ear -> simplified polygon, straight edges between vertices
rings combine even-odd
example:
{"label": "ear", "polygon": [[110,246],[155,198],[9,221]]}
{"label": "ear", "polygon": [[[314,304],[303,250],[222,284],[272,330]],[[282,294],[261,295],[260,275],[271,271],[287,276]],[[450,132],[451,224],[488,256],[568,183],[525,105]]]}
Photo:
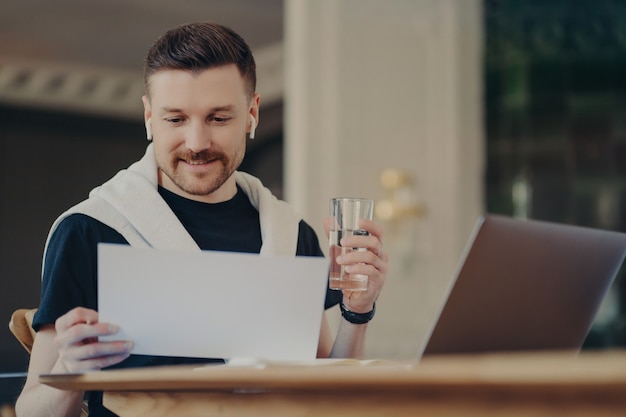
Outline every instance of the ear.
{"label": "ear", "polygon": [[258,125],[259,121],[259,111],[260,97],[258,93],[255,93],[252,98],[250,103],[249,114],[250,125],[249,132],[249,138],[254,140],[255,136],[255,131]]}
{"label": "ear", "polygon": [[148,98],[144,95],[142,98],[142,100],[144,107],[144,119],[145,123],[147,140],[150,141],[152,140],[151,119],[152,116],[150,103]]}

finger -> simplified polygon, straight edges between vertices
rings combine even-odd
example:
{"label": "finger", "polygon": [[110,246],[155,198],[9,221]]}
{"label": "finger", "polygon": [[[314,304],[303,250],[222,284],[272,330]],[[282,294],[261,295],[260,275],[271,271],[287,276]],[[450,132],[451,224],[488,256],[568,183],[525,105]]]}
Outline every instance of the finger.
{"label": "finger", "polygon": [[87,370],[96,370],[120,362],[129,356],[135,344],[130,341],[95,342],[87,344],[76,344],[64,349],[59,349],[59,357],[65,368],[70,372],[75,372]]}
{"label": "finger", "polygon": [[127,353],[125,354],[115,355],[93,359],[88,361],[76,362],[76,369],[72,372],[84,372],[90,370],[99,370],[119,363],[128,358],[131,354]]}
{"label": "finger", "polygon": [[380,248],[379,250],[383,252],[380,256],[375,253],[371,250],[357,250],[343,254],[336,258],[337,263],[341,265],[364,264],[371,265],[382,273],[386,273],[388,268],[387,259],[387,254]]}
{"label": "finger", "polygon": [[[86,345],[75,350],[65,351],[61,359],[69,372],[80,372],[88,370],[98,370],[118,363],[129,357],[132,348],[112,348],[103,349],[107,352],[101,355],[97,355],[100,349],[83,352],[84,347],[91,347],[99,344]],[[112,344],[119,344],[124,346],[127,342],[109,342]]]}
{"label": "finger", "polygon": [[376,268],[382,275],[387,275],[389,268],[389,256],[387,252],[381,246],[378,251],[380,251],[372,263]]}
{"label": "finger", "polygon": [[372,265],[363,263],[356,263],[356,264],[345,265],[345,271],[352,275],[364,275],[368,277],[368,289],[372,288],[370,284],[374,284],[375,288],[379,288],[384,280],[385,276],[382,272]]}
{"label": "finger", "polygon": [[324,230],[327,238],[331,237],[330,236],[330,228],[331,222],[333,218],[331,216],[327,216],[324,220],[323,227],[324,225]]}
{"label": "finger", "polygon": [[109,342],[99,342],[82,345],[77,345],[72,348],[65,351],[63,357],[64,360],[83,361],[107,357],[110,356],[118,356],[130,353],[134,345],[131,341],[111,341]]}
{"label": "finger", "polygon": [[368,291],[372,290],[371,291],[376,294],[381,290],[384,285],[386,278],[386,270],[387,266],[385,265],[380,269],[375,266],[371,264],[361,263],[354,263],[356,264],[345,265],[345,271],[350,274],[355,274],[366,275],[368,278]]}
{"label": "finger", "polygon": [[69,328],[58,330],[55,339],[55,343],[59,349],[65,348],[79,344],[86,344],[98,339],[99,336],[115,335],[120,329],[117,325],[106,323],[98,323],[92,324],[78,323]]}
{"label": "finger", "polygon": [[80,323],[94,323],[98,322],[98,314],[95,310],[89,309],[82,307],[76,307],[60,317],[56,320],[55,325],[57,332],[62,331]]}
{"label": "finger", "polygon": [[371,220],[365,219],[359,219],[359,227],[369,232],[370,235],[376,236],[382,243],[384,231],[383,227]]}
{"label": "finger", "polygon": [[341,246],[345,247],[349,247],[362,249],[366,249],[371,251],[378,255],[383,252],[383,246],[380,240],[377,236],[373,235],[354,235],[348,236],[342,238],[340,242]]}

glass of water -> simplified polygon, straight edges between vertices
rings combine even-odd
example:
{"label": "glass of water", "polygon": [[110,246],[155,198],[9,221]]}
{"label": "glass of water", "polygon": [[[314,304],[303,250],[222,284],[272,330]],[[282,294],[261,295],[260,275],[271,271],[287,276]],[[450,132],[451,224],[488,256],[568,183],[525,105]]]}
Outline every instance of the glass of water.
{"label": "glass of water", "polygon": [[331,218],[330,231],[330,245],[329,249],[330,265],[329,285],[330,289],[361,291],[367,290],[368,286],[368,279],[367,275],[359,274],[350,274],[345,271],[345,265],[341,265],[336,262],[336,257],[350,252],[367,249],[341,246],[340,242],[343,237],[357,235],[365,236],[369,234],[366,230],[359,229],[358,223],[360,219],[365,219],[372,220],[373,216],[374,201],[370,199],[358,198],[334,198],[330,200],[330,214]]}

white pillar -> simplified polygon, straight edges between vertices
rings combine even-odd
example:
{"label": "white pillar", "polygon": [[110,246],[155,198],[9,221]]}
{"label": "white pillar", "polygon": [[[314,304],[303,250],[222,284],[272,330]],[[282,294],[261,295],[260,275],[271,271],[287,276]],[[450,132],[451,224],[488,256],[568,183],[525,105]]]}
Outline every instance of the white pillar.
{"label": "white pillar", "polygon": [[[413,247],[394,247],[394,236],[385,244],[392,252],[391,270],[368,336],[368,356],[397,358],[412,357],[425,336],[455,270],[457,261],[475,220],[483,211],[482,54],[482,13],[480,0],[285,0],[285,181],[286,197],[316,230],[325,249],[322,221],[328,210],[328,199],[334,196],[359,196],[379,199],[384,195],[378,177],[384,168],[399,168],[411,174],[417,182],[418,191],[427,211],[416,229],[407,228],[405,233],[417,233]],[[405,251],[410,251],[412,263],[406,264]]]}

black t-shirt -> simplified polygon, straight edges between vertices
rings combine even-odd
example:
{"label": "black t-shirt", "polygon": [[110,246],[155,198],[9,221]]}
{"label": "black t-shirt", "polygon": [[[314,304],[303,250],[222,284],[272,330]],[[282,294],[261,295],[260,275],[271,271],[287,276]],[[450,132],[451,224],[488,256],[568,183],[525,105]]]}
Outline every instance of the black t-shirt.
{"label": "black t-shirt", "polygon": [[[111,243],[128,244],[121,234],[101,222],[82,214],[73,214],[63,220],[52,235],[46,252],[40,305],[34,319],[33,326],[37,331],[42,325],[55,323],[56,319],[75,307],[81,306],[97,310],[97,243]],[[262,246],[259,213],[240,188],[234,198],[223,203],[209,204],[186,199],[160,187],[159,192],[191,236],[202,250],[211,250],[258,253]],[[220,359],[198,358],[161,357],[141,355],[133,355],[113,368],[218,362],[224,362]],[[316,234],[306,222],[300,220],[296,256],[323,256]],[[328,289],[324,308],[330,308],[341,301],[341,292]],[[100,415],[100,393],[90,399],[90,415]]]}

